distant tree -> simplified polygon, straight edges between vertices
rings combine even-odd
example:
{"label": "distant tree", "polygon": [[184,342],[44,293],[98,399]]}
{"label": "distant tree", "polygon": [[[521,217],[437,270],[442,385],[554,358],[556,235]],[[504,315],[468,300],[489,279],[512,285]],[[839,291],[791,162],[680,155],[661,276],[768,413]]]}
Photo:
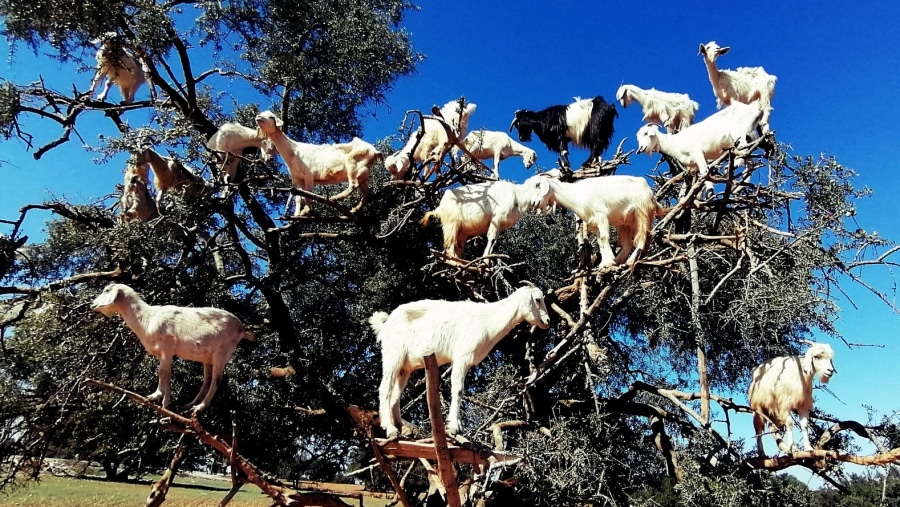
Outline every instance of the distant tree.
{"label": "distant tree", "polygon": [[843,484],[848,490],[848,494],[842,494],[834,489],[822,489],[813,493],[810,505],[818,507],[848,507],[880,505],[891,506],[900,504],[900,482],[895,471],[887,474],[878,473],[870,474],[849,474]]}

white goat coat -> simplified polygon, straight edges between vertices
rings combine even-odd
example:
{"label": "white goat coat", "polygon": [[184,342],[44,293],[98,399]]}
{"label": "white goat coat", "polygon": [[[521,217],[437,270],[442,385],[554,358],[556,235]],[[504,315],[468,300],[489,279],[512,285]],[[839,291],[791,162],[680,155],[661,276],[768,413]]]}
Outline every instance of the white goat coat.
{"label": "white goat coat", "polygon": [[[374,146],[358,138],[353,138],[349,143],[329,144],[315,144],[298,142],[288,138],[281,129],[284,122],[270,111],[264,111],[256,116],[256,122],[262,132],[270,139],[285,162],[293,184],[296,188],[310,192],[315,184],[333,185],[347,182],[348,186],[345,190],[331,197],[331,201],[348,197],[357,187],[360,191],[361,200],[351,211],[356,212],[367,202],[369,191],[368,181],[371,166],[382,157]],[[306,199],[298,194],[295,198],[295,208],[294,217],[309,214],[310,208]]]}
{"label": "white goat coat", "polygon": [[123,186],[123,192],[120,201],[121,216],[123,221],[127,222],[135,220],[146,221],[156,216],[157,212],[157,208],[148,187],[147,174],[146,166],[141,167],[132,165],[129,165],[125,172]]}
{"label": "white goat coat", "polygon": [[522,190],[522,186],[508,181],[488,181],[446,190],[443,195],[437,208],[425,214],[421,221],[422,225],[426,225],[432,217],[438,218],[442,225],[445,255],[462,259],[467,238],[487,234],[487,244],[483,255],[489,255],[500,232],[510,228],[517,223],[524,211],[530,207],[528,197]]}
{"label": "white goat coat", "polygon": [[[662,217],[666,211],[656,200],[652,190],[644,178],[624,175],[613,175],[582,179],[571,183],[562,181],[550,175],[544,174],[530,177],[522,185],[532,207],[544,209],[551,204],[559,204],[576,214],[597,237],[601,256],[600,268],[624,263],[633,264],[644,250],[652,228],[653,217]],[[617,226],[620,251],[614,259],[609,240],[609,226]]]}
{"label": "white goat coat", "polygon": [[[420,129],[412,134],[404,147],[398,151],[385,157],[384,163],[386,168],[395,180],[401,180],[409,169],[413,161],[417,163],[428,163],[429,166],[422,179],[427,180],[439,167],[442,161],[453,145],[445,127],[439,120],[431,118],[424,118],[424,122]],[[461,140],[466,133],[470,116],[477,108],[477,104],[469,103],[461,112],[459,102],[455,100],[447,103],[440,110],[440,115],[446,124]],[[420,141],[416,144],[421,129],[425,129]]]}
{"label": "white goat coat", "polygon": [[500,340],[523,320],[544,329],[549,327],[549,318],[540,289],[529,286],[520,288],[507,298],[491,303],[464,301],[423,300],[400,305],[389,315],[384,312],[377,312],[368,319],[382,346],[383,376],[379,391],[381,425],[390,437],[395,436],[402,422],[399,406],[400,397],[412,371],[424,368],[424,357],[434,353],[439,365],[452,363],[451,384],[452,396],[446,431],[457,433],[459,429],[459,407],[465,376],[469,368],[481,362]]}
{"label": "white goat coat", "polygon": [[191,404],[195,413],[208,407],[222,378],[225,366],[232,356],[240,340],[245,338],[252,341],[254,336],[247,331],[239,319],[227,311],[209,307],[194,308],[169,305],[158,306],[148,305],[132,288],[122,284],[109,284],[93,301],[91,308],[108,316],[119,314],[138,338],[147,352],[160,360],[158,389],[147,398],[156,401],[162,400],[162,406],[167,408],[171,399],[170,385],[172,360],[176,356],[186,360],[199,362],[204,365],[204,378],[202,387]]}
{"label": "white goat coat", "polygon": [[633,102],[637,102],[641,105],[643,114],[643,123],[658,123],[664,125],[668,133],[675,133],[692,124],[699,105],[686,94],[659,91],[653,88],[645,90],[634,85],[624,84],[618,89],[616,97],[622,106],[626,108]]}
{"label": "white goat coat", "polygon": [[501,161],[513,156],[521,156],[526,169],[531,167],[538,157],[535,151],[514,140],[505,132],[482,130],[470,132],[462,141],[467,150],[478,160],[493,159],[492,176],[499,179],[499,165]]}
{"label": "white goat coat", "polygon": [[203,180],[193,170],[176,159],[162,156],[152,148],[146,148],[137,158],[137,164],[144,166],[145,173],[147,164],[154,175],[153,184],[157,191],[156,196],[157,207],[159,207],[165,194],[175,191],[184,192],[186,196],[196,196],[204,186]]}
{"label": "white goat coat", "polygon": [[[89,92],[93,93],[102,78],[106,79],[104,86],[97,98],[100,101],[104,101],[113,83],[119,86],[123,99],[122,104],[130,104],[134,101],[137,90],[146,82],[146,75],[142,66],[133,58],[133,54],[124,47],[114,47],[111,41],[104,40],[96,53],[96,71],[91,83]],[[114,37],[119,37],[114,33],[110,33]]]}
{"label": "white goat coat", "polygon": [[703,56],[710,82],[717,100],[717,107],[720,108],[738,102],[748,104],[755,103],[760,109],[762,113],[759,125],[763,132],[767,132],[769,128],[769,119],[772,108],[771,103],[777,78],[773,75],[768,74],[763,67],[741,67],[735,70],[717,68],[716,59],[729,51],[731,47],[719,47],[714,40],[706,44],[699,44],[699,54]]}
{"label": "white goat coat", "polygon": [[[724,153],[726,149],[746,145],[749,138],[753,137],[761,115],[758,105],[754,104],[750,105],[736,102],[701,121],[687,127],[675,134],[661,133],[656,125],[646,125],[640,128],[637,133],[638,148],[637,153],[646,153],[651,157],[653,152],[660,152],[678,161],[688,170],[695,170],[701,179],[705,179],[709,171],[708,161],[716,160]],[[713,182],[708,181],[704,184],[707,192],[711,192],[714,186]],[[743,160],[736,157],[734,165],[743,165]]]}
{"label": "white goat coat", "polygon": [[[754,426],[756,430],[758,451],[761,456],[765,456],[762,440],[762,436],[768,423],[760,414],[769,418],[776,425],[775,437],[779,447],[785,452],[792,452],[793,444],[793,422],[791,413],[796,412],[799,416],[802,435],[801,441],[804,450],[812,450],[808,432],[808,416],[813,407],[813,379],[818,374],[822,383],[827,383],[835,372],[832,360],[834,353],[829,345],[821,343],[813,343],[804,356],[786,356],[771,358],[753,369],[748,395],[751,408],[757,412],[754,416]],[[781,428],[785,429],[783,441],[778,433]]]}
{"label": "white goat coat", "polygon": [[274,145],[269,141],[264,133],[259,129],[250,128],[236,122],[227,122],[220,126],[216,133],[210,138],[207,144],[209,148],[213,153],[214,158],[220,165],[224,173],[227,177],[226,181],[233,182],[236,176],[243,150],[252,147],[259,148],[262,160],[267,161],[271,160],[276,152]]}

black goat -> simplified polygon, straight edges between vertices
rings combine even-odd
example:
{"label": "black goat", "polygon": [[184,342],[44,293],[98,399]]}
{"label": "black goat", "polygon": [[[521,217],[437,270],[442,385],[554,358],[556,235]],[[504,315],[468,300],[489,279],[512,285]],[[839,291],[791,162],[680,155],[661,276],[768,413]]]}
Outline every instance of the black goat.
{"label": "black goat", "polygon": [[509,130],[517,129],[520,141],[526,142],[531,141],[531,132],[536,133],[540,140],[552,151],[561,154],[560,166],[565,169],[571,169],[568,157],[568,145],[570,141],[578,146],[590,149],[590,156],[581,166],[586,167],[599,162],[601,156],[606,150],[614,133],[614,118],[619,117],[614,105],[607,103],[600,95],[592,99],[582,99],[576,98],[576,102],[568,105],[554,105],[539,111],[517,110]]}

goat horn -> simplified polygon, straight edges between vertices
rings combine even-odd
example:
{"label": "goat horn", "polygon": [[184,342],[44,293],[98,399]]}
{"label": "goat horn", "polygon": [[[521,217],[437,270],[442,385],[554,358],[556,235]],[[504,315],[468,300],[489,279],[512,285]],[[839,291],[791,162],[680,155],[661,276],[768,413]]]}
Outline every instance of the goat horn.
{"label": "goat horn", "polygon": [[516,117],[515,116],[509,127],[508,132],[511,132],[515,126],[516,128],[517,126],[518,118]]}
{"label": "goat horn", "polygon": [[808,340],[802,339],[798,342],[810,345],[813,345],[817,342],[815,342]]}
{"label": "goat horn", "polygon": [[520,282],[520,285],[527,286],[531,287],[536,288],[536,285],[531,282],[527,280],[524,280]]}

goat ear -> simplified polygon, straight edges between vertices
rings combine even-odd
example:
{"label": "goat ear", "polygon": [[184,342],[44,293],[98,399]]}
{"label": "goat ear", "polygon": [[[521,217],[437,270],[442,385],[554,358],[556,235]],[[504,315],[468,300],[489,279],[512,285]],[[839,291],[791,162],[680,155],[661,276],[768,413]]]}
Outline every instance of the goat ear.
{"label": "goat ear", "polygon": [[698,55],[700,55],[704,53],[705,51],[705,45],[701,43],[699,46]]}
{"label": "goat ear", "polygon": [[275,123],[278,128],[282,128],[284,124],[283,120],[280,118],[276,116],[273,118],[275,119]]}
{"label": "goat ear", "polygon": [[92,305],[94,308],[107,306],[113,304],[119,294],[120,290],[110,287],[106,287],[97,297]]}
{"label": "goat ear", "polygon": [[546,196],[550,191],[550,184],[547,178],[546,177],[539,179],[539,189],[541,193],[542,196]]}
{"label": "goat ear", "polygon": [[730,47],[723,47],[718,49],[718,55],[723,55],[729,52],[730,51]]}
{"label": "goat ear", "polygon": [[806,353],[801,360],[801,366],[802,370],[805,375],[811,375],[813,372],[813,356],[810,349]]}

